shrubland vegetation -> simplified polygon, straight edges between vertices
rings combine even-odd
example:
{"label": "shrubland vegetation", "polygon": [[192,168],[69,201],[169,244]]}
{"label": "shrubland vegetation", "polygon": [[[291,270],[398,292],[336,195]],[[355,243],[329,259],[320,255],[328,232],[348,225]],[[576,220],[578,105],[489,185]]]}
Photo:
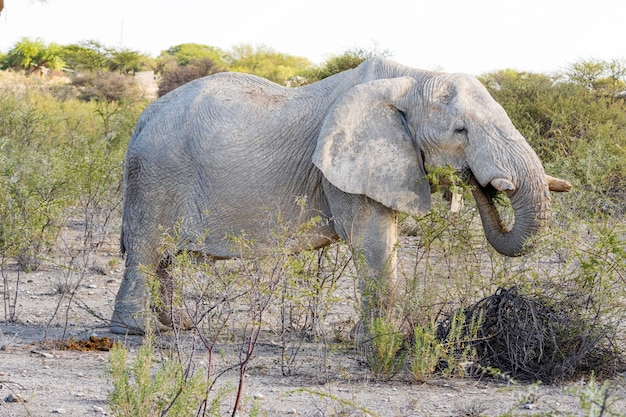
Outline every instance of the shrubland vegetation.
{"label": "shrubland vegetation", "polygon": [[[459,213],[449,214],[442,198],[435,198],[435,207],[423,218],[402,217],[408,250],[404,252],[399,295],[393,312],[373,325],[365,355],[373,378],[424,381],[435,375],[452,376],[482,374],[526,381],[559,381],[594,371],[596,377],[609,376],[621,367],[623,356],[622,324],[625,317],[626,241],[626,68],[624,62],[588,60],[575,63],[559,74],[538,74],[504,70],[479,77],[541,157],[548,172],[573,181],[573,192],[553,197],[553,226],[529,256],[514,260],[497,255],[484,240],[471,196]],[[68,47],[24,39],[0,59],[0,118],[0,267],[5,321],[19,320],[17,309],[18,288],[9,289],[6,277],[13,271],[28,271],[50,263],[66,276],[62,292],[72,292],[93,265],[93,256],[107,238],[115,235],[119,222],[123,155],[138,116],[149,101],[135,86],[133,72],[149,69],[157,70],[162,94],[191,79],[221,71],[235,70],[257,74],[283,84],[299,75],[301,82],[313,82],[359,64],[374,53],[353,49],[314,68],[306,59],[281,54],[265,47],[239,46],[230,51],[193,43],[174,46],[153,59],[131,51],[119,51],[91,41]],[[203,410],[204,415],[219,415],[225,404],[242,404],[243,375],[254,356],[257,341],[269,333],[283,349],[278,362],[284,376],[299,372],[303,346],[312,341],[319,347],[321,363],[332,353],[347,348],[346,335],[339,330],[324,324],[335,309],[347,302],[346,291],[356,288],[346,248],[336,245],[321,251],[288,255],[285,242],[294,237],[285,230],[275,230],[276,246],[268,259],[205,264],[173,250],[176,235],[164,237],[164,248],[172,251],[172,274],[181,284],[165,306],[190,317],[197,344],[211,359],[203,376],[190,365],[194,354],[181,354],[181,333],[172,338],[167,365],[156,365],[152,345],[146,344],[131,367],[126,366],[124,347],[118,347],[110,365],[114,384],[112,407],[118,415],[136,415],[137,410]],[[240,385],[230,391],[217,388],[216,382],[225,372],[239,371]],[[60,72],[48,79],[23,75],[42,65]],[[513,346],[492,336],[493,328],[525,344]],[[454,174],[442,169],[430,175],[445,176],[463,190]],[[226,363],[221,349],[229,343],[235,359]],[[56,315],[68,310],[71,300],[60,298]],[[593,385],[596,391],[579,394],[604,396],[606,386]],[[244,253],[249,243],[241,238],[235,241]],[[80,245],[68,236],[78,230]],[[325,364],[320,363],[321,376],[328,378]],[[146,371],[150,366],[160,367],[155,375]],[[506,308],[493,311],[494,304]],[[254,403],[247,408],[254,415]]]}

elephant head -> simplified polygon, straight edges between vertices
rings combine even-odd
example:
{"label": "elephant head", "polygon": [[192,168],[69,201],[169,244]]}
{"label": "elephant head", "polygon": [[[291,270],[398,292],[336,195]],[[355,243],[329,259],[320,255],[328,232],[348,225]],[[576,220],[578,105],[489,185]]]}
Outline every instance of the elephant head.
{"label": "elephant head", "polygon": [[[450,166],[459,171],[469,173],[474,194],[488,241],[497,251],[510,257],[524,254],[529,239],[547,227],[551,216],[548,178],[538,157],[514,126],[501,106],[497,104],[478,80],[468,75],[417,72],[398,77],[373,80],[353,87],[337,101],[324,121],[313,158],[315,164],[332,184],[347,193],[364,194],[390,208],[414,214],[424,214],[430,207],[430,186],[425,174],[429,167]],[[491,199],[495,192],[505,192],[510,198],[514,213],[514,223],[511,228],[502,221]]]}

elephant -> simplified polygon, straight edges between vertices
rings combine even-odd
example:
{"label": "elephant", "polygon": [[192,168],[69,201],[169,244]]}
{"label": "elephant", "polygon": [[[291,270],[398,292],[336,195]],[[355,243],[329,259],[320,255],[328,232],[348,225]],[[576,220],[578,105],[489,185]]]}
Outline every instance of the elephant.
{"label": "elephant", "polygon": [[[526,252],[529,240],[548,228],[551,217],[551,192],[570,189],[567,181],[547,176],[539,158],[496,101],[476,78],[465,74],[434,72],[407,67],[386,58],[374,57],[351,69],[305,86],[288,88],[250,74],[223,72],[192,81],[151,103],[140,116],[126,153],[123,183],[121,249],[125,256],[125,269],[110,325],[113,333],[144,333],[149,306],[147,274],[155,274],[163,280],[164,256],[160,249],[163,232],[181,222],[180,248],[220,259],[240,256],[230,236],[244,234],[254,242],[254,253],[261,256],[268,242],[268,232],[278,219],[295,231],[301,224],[318,219],[290,248],[294,251],[319,248],[343,238],[360,261],[357,270],[361,281],[372,280],[377,288],[362,301],[374,307],[393,287],[397,261],[395,250],[398,239],[398,213],[423,215],[431,208],[431,187],[426,172],[436,167],[450,167],[469,176],[488,242],[502,255],[519,256]],[[504,225],[491,199],[499,191],[508,194],[514,213],[514,226]],[[160,317],[156,326],[167,330],[173,323]]]}

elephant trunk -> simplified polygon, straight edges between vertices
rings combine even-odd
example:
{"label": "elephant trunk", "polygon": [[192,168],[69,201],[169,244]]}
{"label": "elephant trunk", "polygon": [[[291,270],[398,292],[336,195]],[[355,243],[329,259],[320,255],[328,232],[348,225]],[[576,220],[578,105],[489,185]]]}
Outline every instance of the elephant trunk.
{"label": "elephant trunk", "polygon": [[[505,190],[497,178],[483,188],[473,176],[470,181],[472,190],[481,218],[486,237],[490,244],[501,254],[513,257],[525,254],[532,246],[529,241],[548,227],[551,218],[550,201],[550,195],[546,179],[542,168],[536,173],[528,173],[518,176],[521,180],[517,185]],[[495,206],[492,198],[498,189],[509,193],[514,215],[514,222],[512,226],[505,224]]]}

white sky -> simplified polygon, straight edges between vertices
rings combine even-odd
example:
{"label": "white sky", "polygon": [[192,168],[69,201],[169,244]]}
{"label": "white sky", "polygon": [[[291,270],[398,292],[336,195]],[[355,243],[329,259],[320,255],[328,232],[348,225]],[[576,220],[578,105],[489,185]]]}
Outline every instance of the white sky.
{"label": "white sky", "polygon": [[506,68],[546,73],[557,71],[581,59],[626,59],[626,0],[271,0],[46,0],[43,4],[38,0],[5,0],[5,9],[0,16],[0,51],[7,52],[23,37],[64,44],[76,43],[82,40],[95,40],[112,47],[124,47],[154,56],[174,45],[191,42],[214,46],[227,50],[238,44],[266,45],[279,52],[306,57],[318,65],[330,56],[354,47],[391,51],[393,60],[412,67],[477,74]]}

